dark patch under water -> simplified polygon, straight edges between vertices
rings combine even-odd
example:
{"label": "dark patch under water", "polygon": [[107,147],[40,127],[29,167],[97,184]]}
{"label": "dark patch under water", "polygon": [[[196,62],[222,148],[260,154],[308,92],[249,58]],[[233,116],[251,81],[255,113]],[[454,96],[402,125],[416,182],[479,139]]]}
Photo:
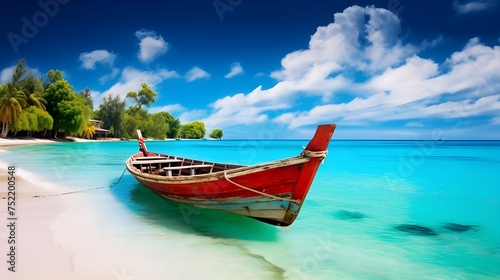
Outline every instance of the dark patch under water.
{"label": "dark patch under water", "polygon": [[439,234],[432,229],[428,227],[412,224],[402,224],[394,227],[396,229],[403,232],[409,233],[414,235],[425,236],[436,236]]}
{"label": "dark patch under water", "polygon": [[335,213],[335,216],[340,219],[347,220],[351,220],[362,219],[366,217],[366,215],[360,212],[355,211],[341,210],[340,210]]}
{"label": "dark patch under water", "polygon": [[476,229],[478,227],[475,225],[467,225],[455,223],[445,223],[444,226],[444,228],[450,231],[457,232],[466,232],[470,230]]}

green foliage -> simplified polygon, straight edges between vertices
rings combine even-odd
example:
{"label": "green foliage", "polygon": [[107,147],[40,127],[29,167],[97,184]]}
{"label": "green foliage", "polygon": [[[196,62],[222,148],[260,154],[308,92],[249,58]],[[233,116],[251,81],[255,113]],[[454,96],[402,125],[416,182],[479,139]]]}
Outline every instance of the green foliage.
{"label": "green foliage", "polygon": [[25,79],[25,77],[27,74],[27,70],[25,65],[25,61],[24,59],[20,59],[17,64],[13,74],[12,77],[12,81],[11,81],[14,86],[17,86],[21,81]]}
{"label": "green foliage", "polygon": [[52,129],[53,121],[52,117],[45,111],[41,109],[34,106],[30,106],[22,111],[19,117],[13,123],[10,129],[12,131],[26,131],[31,132],[33,131],[38,132],[43,131],[47,129]]}
{"label": "green foliage", "polygon": [[80,136],[83,138],[88,139],[93,138],[93,137],[95,133],[95,128],[90,122],[86,122],[86,123],[85,127]]}
{"label": "green foliage", "polygon": [[85,103],[89,108],[93,109],[93,99],[89,88],[87,87],[82,91],[77,94],[81,96],[85,99]]}
{"label": "green foliage", "polygon": [[76,99],[76,95],[73,91],[73,87],[65,80],[62,79],[50,84],[47,88],[45,92],[44,97],[47,103],[47,110],[53,117],[56,123],[55,122],[56,127],[59,127],[58,122],[60,118],[58,108],[58,104],[64,101],[72,101]]}
{"label": "green foliage", "polygon": [[53,125],[53,119],[51,115],[47,112],[36,107],[33,106],[28,108],[28,113],[31,109],[36,114],[37,118],[37,127],[33,130],[38,132],[41,131],[48,130],[52,129]]}
{"label": "green foliage", "polygon": [[149,115],[147,119],[146,123],[144,123],[145,127],[144,128],[144,133],[145,137],[164,140],[166,136],[169,129],[169,126],[164,114],[160,113],[157,113]]}
{"label": "green foliage", "polygon": [[28,118],[28,113],[24,111],[23,110],[11,125],[9,128],[11,132],[12,131],[15,132],[25,130],[27,131],[30,130],[30,127],[37,124],[33,124],[29,121],[33,122],[33,118]]}
{"label": "green foliage", "polygon": [[56,70],[50,69],[47,75],[47,82],[46,87],[48,87],[48,85],[56,83],[58,81],[63,80],[62,72],[60,70]]}
{"label": "green foliage", "polygon": [[166,112],[160,112],[157,114],[161,114],[163,116],[167,123],[169,128],[167,132],[166,137],[170,138],[174,138],[178,137],[181,125],[179,119],[175,119],[170,113]]}
{"label": "green foliage", "polygon": [[122,125],[124,117],[125,108],[126,104],[124,100],[122,102],[118,96],[112,97],[114,96],[106,96],[99,107],[98,114],[98,118],[104,123],[103,126],[109,128],[113,127],[113,132],[110,133],[116,137],[123,137]]}
{"label": "green foliage", "polygon": [[22,108],[26,105],[25,96],[23,92],[17,89],[13,82],[8,82],[8,83],[0,85],[0,121],[2,124],[2,129],[0,137],[6,137],[9,130],[9,126],[13,123],[22,112]]}
{"label": "green foliage", "polygon": [[136,130],[141,129],[145,137],[159,139],[182,137],[186,138],[197,139],[203,138],[206,132],[203,122],[197,121],[183,125],[168,112],[162,112],[150,114],[143,107],[149,107],[156,102],[158,94],[145,83],[141,83],[141,90],[127,93],[127,97],[135,103],[127,109],[125,100],[120,100],[118,96],[108,96],[99,107],[99,109],[93,112],[93,102],[90,89],[86,88],[78,93],[74,92],[72,86],[64,79],[61,70],[50,70],[47,74],[46,82],[44,84],[41,78],[36,78],[26,65],[23,59],[18,62],[11,81],[0,85],[0,122],[2,126],[1,136],[5,137],[8,131],[27,131],[29,135],[34,132],[46,131],[52,129],[56,131],[55,138],[60,129],[64,130],[67,135],[80,135],[86,138],[92,138],[96,129],[89,123],[89,119],[96,118],[103,121],[103,127],[108,127],[115,137],[126,138],[136,138]]}
{"label": "green foliage", "polygon": [[141,89],[137,92],[131,91],[127,93],[127,98],[128,98],[132,99],[135,103],[134,108],[135,106],[138,110],[142,108],[142,106],[150,107],[152,103],[155,103],[157,98],[157,93],[150,88],[147,84],[148,83],[141,83],[142,89]]}
{"label": "green foliage", "polygon": [[202,139],[204,136],[206,132],[205,127],[203,122],[199,121],[196,121],[182,125],[181,126],[179,133],[181,138],[192,139]]}
{"label": "green foliage", "polygon": [[65,79],[59,79],[53,83],[49,84],[45,92],[44,97],[47,102],[47,110],[54,119],[54,127],[56,130],[63,129],[67,135],[78,135],[82,133],[86,126],[86,122],[90,119],[92,112],[91,108],[87,104],[86,98],[73,92],[73,88]]}
{"label": "green foliage", "polygon": [[223,136],[223,130],[218,128],[214,128],[216,129],[213,129],[209,136],[209,137],[217,139],[221,139]]}
{"label": "green foliage", "polygon": [[141,125],[141,120],[139,120],[136,116],[128,114],[125,114],[124,117],[122,126],[123,132],[123,138],[132,139],[130,138],[135,139],[137,138],[136,131]]}

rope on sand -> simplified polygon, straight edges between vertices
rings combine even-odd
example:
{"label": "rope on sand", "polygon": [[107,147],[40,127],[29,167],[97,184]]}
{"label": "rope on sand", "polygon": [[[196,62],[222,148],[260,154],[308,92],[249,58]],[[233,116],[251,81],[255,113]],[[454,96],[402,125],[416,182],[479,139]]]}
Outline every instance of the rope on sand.
{"label": "rope on sand", "polygon": [[124,175],[127,169],[125,168],[118,180],[111,184],[107,186],[98,187],[87,189],[68,192],[56,194],[44,195],[36,195],[32,196],[33,198],[48,197],[59,196],[77,193],[90,191],[99,189],[110,188],[116,186],[120,181]]}

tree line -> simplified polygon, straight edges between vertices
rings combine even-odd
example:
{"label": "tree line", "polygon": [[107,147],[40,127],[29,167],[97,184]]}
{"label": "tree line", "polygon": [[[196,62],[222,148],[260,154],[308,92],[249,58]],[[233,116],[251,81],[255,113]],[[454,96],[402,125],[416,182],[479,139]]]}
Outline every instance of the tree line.
{"label": "tree line", "polygon": [[[87,88],[80,92],[75,92],[73,86],[63,78],[62,72],[58,70],[50,70],[47,74],[45,83],[41,77],[35,77],[32,71],[26,68],[25,62],[22,58],[16,66],[11,80],[0,85],[0,118],[1,128],[0,137],[15,136],[22,133],[26,136],[31,137],[56,138],[62,136],[73,136],[85,138],[93,138],[96,130],[90,119],[96,119],[102,122],[102,127],[109,129],[111,136],[124,139],[137,138],[135,130],[140,129],[145,137],[157,139],[174,138],[199,139],[205,137],[206,131],[204,123],[199,121],[183,124],[166,111],[151,114],[146,110],[157,101],[157,93],[145,83],[141,83],[141,89],[137,91],[130,91],[123,100],[117,95],[110,95],[104,98],[97,110],[93,111],[93,100],[89,89]],[[214,129],[208,137],[221,139],[223,135],[222,129]],[[126,99],[132,101],[132,105],[126,108]]]}

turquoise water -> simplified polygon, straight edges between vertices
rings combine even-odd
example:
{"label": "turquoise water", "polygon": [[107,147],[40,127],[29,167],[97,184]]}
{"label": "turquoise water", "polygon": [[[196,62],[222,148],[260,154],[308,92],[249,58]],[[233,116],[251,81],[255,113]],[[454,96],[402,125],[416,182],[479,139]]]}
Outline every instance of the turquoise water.
{"label": "turquoise water", "polygon": [[[161,273],[169,273],[172,279],[192,279],[202,277],[210,279],[304,279],[500,279],[500,141],[332,141],[325,162],[321,166],[297,221],[287,229],[270,226],[244,217],[195,208],[166,201],[149,192],[127,173],[115,187],[74,194],[89,202],[86,207],[80,208],[70,215],[61,217],[57,230],[67,246],[76,246],[86,238],[78,236],[78,229],[98,229],[94,241],[113,249],[127,246],[109,269],[102,272],[107,280],[113,270],[125,269],[137,279],[153,279]],[[44,179],[77,190],[110,185],[122,175],[126,158],[138,151],[137,142],[114,142],[64,143],[15,147],[2,155],[2,161],[22,169],[40,174]],[[283,158],[299,154],[308,141],[291,141],[226,140],[222,141],[148,141],[148,150],[188,157],[239,164],[251,164]],[[81,261],[80,269],[94,269],[85,265],[86,254],[75,256],[75,262]],[[64,228],[64,222],[82,219],[74,229]],[[86,214],[92,215],[93,219],[83,219]]]}

